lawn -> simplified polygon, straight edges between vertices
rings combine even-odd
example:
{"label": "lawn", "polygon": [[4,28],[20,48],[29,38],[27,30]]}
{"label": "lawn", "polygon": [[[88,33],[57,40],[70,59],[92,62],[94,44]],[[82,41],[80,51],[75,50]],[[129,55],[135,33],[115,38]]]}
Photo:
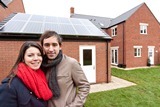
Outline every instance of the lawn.
{"label": "lawn", "polygon": [[116,89],[114,90],[100,92],[94,93],[89,94],[85,104],[85,107],[160,107],[160,66],[158,66],[158,67],[138,69],[132,70],[123,70],[115,68],[112,68],[112,75],[118,77],[122,78],[129,81],[136,83],[137,85],[129,87]]}

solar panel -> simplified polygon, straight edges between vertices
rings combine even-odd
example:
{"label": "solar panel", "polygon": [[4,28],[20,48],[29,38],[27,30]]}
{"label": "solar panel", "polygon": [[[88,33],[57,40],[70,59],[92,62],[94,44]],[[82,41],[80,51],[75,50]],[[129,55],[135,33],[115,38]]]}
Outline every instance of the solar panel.
{"label": "solar panel", "polygon": [[76,34],[76,33],[72,25],[66,24],[59,24],[60,32],[58,33],[63,34],[68,34],[66,35],[72,34]]}
{"label": "solar panel", "polygon": [[10,22],[6,24],[5,27],[3,27],[1,31],[6,32],[20,32],[22,28],[25,23],[24,21],[8,21]]}
{"label": "solar panel", "polygon": [[44,16],[38,15],[32,15],[32,18],[31,16],[30,21],[32,21],[43,22],[44,20]]}
{"label": "solar panel", "polygon": [[84,25],[88,25],[93,26],[93,25],[90,21],[86,19],[87,20],[83,19],[80,19],[81,23]]}
{"label": "solar panel", "polygon": [[103,32],[95,27],[96,26],[87,26],[87,29],[89,29],[90,33],[96,36],[103,35]]}
{"label": "solar panel", "polygon": [[86,26],[80,25],[74,25],[75,28],[78,34],[82,35],[86,35],[91,33],[84,27]]}
{"label": "solar panel", "polygon": [[58,23],[58,18],[56,17],[48,16],[45,18],[45,22],[48,23]]}
{"label": "solar panel", "polygon": [[30,32],[35,33],[40,33],[41,32],[42,24],[43,23],[33,22],[28,22],[28,23],[24,29],[23,32],[26,33]]}
{"label": "solar panel", "polygon": [[44,28],[42,30],[43,33],[45,30],[53,30],[57,32],[57,33],[61,32],[59,30],[58,24],[46,23],[45,22]]}
{"label": "solar panel", "polygon": [[64,18],[60,17],[58,19],[59,23],[63,23],[70,24],[70,22],[68,18]]}
{"label": "solar panel", "polygon": [[80,20],[73,18],[71,19],[73,20],[70,20],[72,24],[76,24],[81,25],[82,23],[81,24]]}
{"label": "solar panel", "polygon": [[17,14],[11,19],[14,20],[21,21],[19,20],[27,21],[29,19],[30,15],[28,14],[24,14],[21,13]]}
{"label": "solar panel", "polygon": [[0,29],[0,32],[4,32],[21,33],[27,33],[31,34],[32,33],[41,34],[46,30],[54,30],[60,34],[67,35],[73,35],[90,36],[105,36],[106,38],[106,34],[104,33],[89,21],[90,20],[84,19],[69,18],[59,17],[49,16],[35,15],[22,13],[18,13],[10,20],[4,25],[2,29]]}

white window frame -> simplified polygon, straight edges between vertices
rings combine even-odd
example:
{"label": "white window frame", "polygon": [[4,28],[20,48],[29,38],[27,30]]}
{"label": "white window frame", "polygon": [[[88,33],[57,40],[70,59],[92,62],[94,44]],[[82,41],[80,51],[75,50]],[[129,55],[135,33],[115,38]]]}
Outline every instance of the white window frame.
{"label": "white window frame", "polygon": [[[116,65],[118,65],[118,52],[119,46],[114,46],[116,47],[111,47],[111,60],[111,64]],[[117,51],[117,55],[116,58],[117,56],[117,61],[115,61],[115,55],[115,51]],[[112,51],[114,51],[113,55],[114,54],[112,57]],[[113,60],[114,60],[113,63],[112,60]],[[113,58],[113,59],[112,59],[112,58]]]}
{"label": "white window frame", "polygon": [[134,50],[134,57],[141,57],[142,53],[142,46],[133,46]]}
{"label": "white window frame", "polygon": [[141,23],[139,24],[140,26],[140,34],[147,34],[147,32],[148,24],[146,23]]}
{"label": "white window frame", "polygon": [[115,36],[117,36],[117,26],[115,26],[111,28],[111,33],[112,37]]}
{"label": "white window frame", "polygon": [[152,64],[154,64],[154,60],[155,52],[154,54],[155,46],[148,46],[148,57],[150,60],[150,64],[154,65]]}

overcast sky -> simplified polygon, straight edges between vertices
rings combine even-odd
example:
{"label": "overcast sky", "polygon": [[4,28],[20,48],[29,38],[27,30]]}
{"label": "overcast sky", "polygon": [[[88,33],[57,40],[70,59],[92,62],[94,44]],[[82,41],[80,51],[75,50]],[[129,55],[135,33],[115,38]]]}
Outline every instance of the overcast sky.
{"label": "overcast sky", "polygon": [[29,14],[45,15],[49,16],[68,17],[70,16],[70,7],[74,7],[75,9],[75,13],[78,14],[91,15],[103,17],[115,18],[116,17],[131,9],[144,2],[145,2],[156,18],[160,23],[160,0],[23,0],[24,5],[25,9],[25,12]]}

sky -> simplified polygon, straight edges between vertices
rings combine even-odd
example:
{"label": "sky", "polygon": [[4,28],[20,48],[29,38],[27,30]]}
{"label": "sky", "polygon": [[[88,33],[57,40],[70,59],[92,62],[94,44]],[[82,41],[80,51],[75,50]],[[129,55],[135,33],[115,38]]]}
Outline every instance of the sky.
{"label": "sky", "polygon": [[74,13],[77,14],[90,15],[104,17],[110,18],[114,18],[120,15],[137,6],[140,4],[145,2],[156,18],[160,23],[160,7],[159,9],[160,4],[160,0],[23,0],[24,5],[25,9],[25,12],[28,14],[44,15],[48,16],[67,17],[69,18],[70,16],[70,7],[74,7]]}

